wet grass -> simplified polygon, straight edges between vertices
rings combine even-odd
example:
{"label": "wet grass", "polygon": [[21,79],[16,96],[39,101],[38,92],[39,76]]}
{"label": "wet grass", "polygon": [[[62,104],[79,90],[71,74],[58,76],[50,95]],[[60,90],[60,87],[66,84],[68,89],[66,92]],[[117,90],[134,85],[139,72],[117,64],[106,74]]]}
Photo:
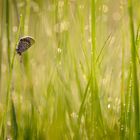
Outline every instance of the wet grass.
{"label": "wet grass", "polygon": [[[87,139],[91,140],[94,139],[98,140],[103,139],[110,140],[115,139],[140,140],[139,105],[139,24],[138,1],[132,2],[132,0],[125,2],[121,0],[119,2],[108,0],[110,1],[101,0],[97,1],[93,0],[58,0],[48,1],[42,0],[38,1],[28,0],[24,1],[8,0],[0,0],[1,27],[0,34],[0,77],[1,83],[0,104],[0,140],[10,139],[17,140],[42,140],[51,139],[57,140],[68,139],[83,140]],[[24,53],[21,60],[15,50],[17,46],[20,37],[28,35],[35,39],[35,44]]]}

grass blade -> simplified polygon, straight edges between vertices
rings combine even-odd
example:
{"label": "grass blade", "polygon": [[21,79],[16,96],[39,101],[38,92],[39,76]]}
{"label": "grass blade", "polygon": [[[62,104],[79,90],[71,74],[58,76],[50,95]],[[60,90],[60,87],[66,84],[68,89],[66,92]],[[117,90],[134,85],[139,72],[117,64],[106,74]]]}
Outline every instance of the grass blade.
{"label": "grass blade", "polygon": [[135,39],[134,26],[133,15],[133,11],[132,0],[128,0],[128,8],[129,16],[130,24],[130,28],[131,44],[131,51],[132,67],[132,71],[133,85],[133,89],[134,103],[135,123],[135,132],[136,140],[139,140],[140,139],[139,130],[140,132],[139,127],[140,122],[139,118],[140,120],[139,107],[139,91],[138,80],[137,71],[136,56],[136,48]]}

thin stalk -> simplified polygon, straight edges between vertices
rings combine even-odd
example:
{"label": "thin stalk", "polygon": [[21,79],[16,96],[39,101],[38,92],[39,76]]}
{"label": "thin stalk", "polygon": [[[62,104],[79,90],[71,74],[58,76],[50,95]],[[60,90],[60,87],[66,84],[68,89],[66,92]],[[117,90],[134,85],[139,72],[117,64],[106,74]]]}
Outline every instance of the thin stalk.
{"label": "thin stalk", "polygon": [[136,51],[137,59],[140,65],[140,58],[138,53],[139,47],[139,41],[138,37],[139,39],[140,26],[140,25],[139,25],[137,30],[135,42],[136,46]]}
{"label": "thin stalk", "polygon": [[24,34],[28,34],[29,21],[30,17],[30,0],[26,0],[26,4],[25,15],[25,22],[24,26],[25,24],[24,29]]}
{"label": "thin stalk", "polygon": [[[37,129],[36,124],[37,126],[37,122],[35,122],[35,113],[34,108],[35,110],[34,94],[33,82],[32,78],[32,74],[30,66],[29,55],[27,51],[24,55],[23,64],[24,62],[25,74],[27,79],[25,80],[28,80],[29,84],[29,87],[28,85],[27,89],[30,94],[30,98],[29,99],[31,103],[31,114],[29,119],[32,120],[33,123],[30,123],[29,126],[30,128],[29,129],[31,130],[30,134],[33,139],[33,135],[36,135],[34,134],[33,133],[38,130],[35,129]],[[31,0],[26,0],[25,14],[24,21],[24,28],[23,33],[24,35],[28,35],[29,31],[29,27],[30,15],[30,10]]]}
{"label": "thin stalk", "polygon": [[1,25],[1,29],[0,42],[0,92],[1,94],[1,89],[2,79],[1,81],[2,75],[1,73],[2,69],[1,71],[2,63],[2,50],[3,46],[2,41],[3,37],[4,33],[3,35],[4,31],[3,28],[4,30],[4,1],[2,1],[1,12],[1,22],[2,20]]}
{"label": "thin stalk", "polygon": [[[99,93],[98,90],[98,85],[96,76],[97,72],[96,71],[97,67],[96,60],[96,7],[95,0],[91,0],[91,37],[92,41],[91,56],[91,77],[92,75],[91,84],[91,121],[93,125],[94,133],[95,134],[91,134],[91,138],[93,138],[92,135],[96,135],[94,136],[95,140],[97,135],[98,138],[99,134],[97,129],[100,129],[102,131],[102,135],[104,135],[104,129],[102,115],[100,101],[98,93]],[[97,128],[98,127],[100,128]]]}
{"label": "thin stalk", "polygon": [[91,0],[91,34],[92,42],[92,46],[91,50],[92,48],[91,53],[91,64],[92,68],[91,68],[93,73],[95,74],[95,67],[96,69],[95,64],[95,58],[96,44],[96,26],[95,19],[96,21],[95,12],[95,0]]}
{"label": "thin stalk", "polygon": [[[7,118],[8,110],[10,101],[11,93],[10,95],[11,91],[10,93],[12,79],[12,75],[14,66],[14,62],[16,53],[16,51],[14,51],[12,59],[10,66],[9,74],[8,81],[7,91],[6,98],[6,104],[5,119],[5,138],[6,140],[7,130],[6,126],[7,122]],[[20,33],[22,22],[22,17],[21,15],[20,22],[18,30],[16,37],[16,41],[14,50],[16,50],[17,44],[18,44],[18,40],[20,35]]]}
{"label": "thin stalk", "polygon": [[140,139],[139,130],[139,116],[140,118],[139,109],[139,93],[138,80],[137,71],[136,56],[136,50],[135,37],[134,28],[133,15],[133,11],[132,0],[128,0],[128,5],[129,19],[130,25],[129,29],[130,27],[131,43],[131,51],[132,67],[132,72],[133,84],[133,88],[134,104],[134,112],[135,120],[134,118],[135,122],[135,132],[136,140],[139,140]]}
{"label": "thin stalk", "polygon": [[13,0],[14,7],[17,18],[18,26],[20,21],[19,17],[19,13],[18,9],[17,2],[16,0]]}
{"label": "thin stalk", "polygon": [[95,0],[91,0],[91,36],[92,40],[91,53],[91,78],[92,76],[91,81],[91,121],[93,121],[93,115],[94,101],[94,97],[93,93],[94,95],[94,89],[93,91],[94,86],[93,85],[96,77],[94,76],[96,76],[95,73],[95,55],[96,41],[96,34],[95,27],[96,29],[95,25],[96,27],[95,22]]}
{"label": "thin stalk", "polygon": [[96,63],[100,63],[98,62],[100,58],[103,51],[107,45],[107,43],[110,43],[111,35],[112,34],[110,34],[105,41],[100,51],[99,52],[98,57],[97,55]]}
{"label": "thin stalk", "polygon": [[83,112],[85,103],[86,100],[89,87],[91,81],[91,77],[90,77],[87,84],[85,89],[84,94],[81,105],[80,106],[79,112],[78,115],[78,121],[79,125],[80,125],[82,114],[84,111]]}
{"label": "thin stalk", "polygon": [[[26,75],[29,81],[29,90],[31,97],[32,111],[33,114],[34,106],[33,108],[34,104],[34,96],[33,98],[34,94],[33,85],[32,79],[32,75],[30,70],[29,57],[28,53],[26,51],[26,54],[24,56],[24,65],[26,73]],[[24,29],[24,34],[28,35],[29,28],[27,27],[29,27],[30,13],[30,2],[32,1],[28,0],[25,2],[27,2],[25,11],[26,15],[25,13]]]}
{"label": "thin stalk", "polygon": [[[120,140],[124,140],[125,136],[125,130],[126,126],[125,121],[125,105],[124,107],[125,102],[124,89],[124,54],[125,48],[124,50],[125,42],[125,36],[123,28],[124,24],[124,19],[122,18],[121,22],[122,20],[122,62],[121,66],[122,64],[121,69],[121,92],[120,90],[121,98],[121,109],[120,124]],[[123,14],[123,10],[125,9],[122,9],[122,16]]]}
{"label": "thin stalk", "polygon": [[18,126],[17,121],[15,108],[14,103],[12,98],[10,98],[10,110],[11,124],[12,130],[11,131],[11,135],[12,139],[17,140],[18,134]]}
{"label": "thin stalk", "polygon": [[132,135],[133,133],[131,125],[132,119],[132,93],[131,95],[132,91],[132,70],[130,65],[129,75],[128,73],[128,75],[126,88],[125,103],[125,139],[132,139]]}
{"label": "thin stalk", "polygon": [[[8,82],[7,95],[9,95],[10,91],[11,82],[13,69],[14,67],[14,63],[16,52],[17,51],[14,51],[13,55],[10,66],[9,78]],[[20,34],[21,27],[22,23],[22,16],[20,16],[20,22],[18,31],[16,37],[16,42],[14,50],[15,50],[16,50],[17,44],[18,46],[18,41]]]}
{"label": "thin stalk", "polygon": [[124,102],[124,43],[122,46],[122,65],[121,80],[121,93],[120,91],[121,95],[121,115],[120,130],[120,139],[123,140],[125,135],[125,117]]}
{"label": "thin stalk", "polygon": [[9,11],[10,5],[9,6],[10,1],[8,0],[6,0],[6,28],[7,42],[7,51],[8,63],[10,67],[10,55],[11,51],[10,44],[10,24],[9,19],[10,19],[9,15]]}
{"label": "thin stalk", "polygon": [[[94,66],[95,62],[95,50],[96,44],[95,40],[96,42],[96,38],[95,23],[95,0],[91,0],[91,37],[92,41],[91,52],[91,120],[92,126],[91,129],[92,129],[93,126],[93,130],[94,128],[95,130],[94,118],[93,120],[94,114],[94,110],[93,112],[94,104],[94,99],[95,101],[94,96],[95,92],[94,94],[94,88],[93,84],[94,86],[95,76],[96,76],[95,73],[95,64]],[[92,130],[91,131],[90,134],[91,135],[90,138],[93,138],[93,136],[92,132],[93,134]],[[94,130],[95,131],[96,134],[96,131]]]}

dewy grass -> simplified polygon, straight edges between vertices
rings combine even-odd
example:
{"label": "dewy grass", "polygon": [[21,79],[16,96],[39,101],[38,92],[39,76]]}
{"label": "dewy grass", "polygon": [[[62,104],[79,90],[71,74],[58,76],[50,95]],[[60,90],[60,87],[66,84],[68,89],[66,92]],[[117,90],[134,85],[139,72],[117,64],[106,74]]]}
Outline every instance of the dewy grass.
{"label": "dewy grass", "polygon": [[[31,94],[31,99],[33,99],[33,93],[34,95],[33,90],[32,75],[30,70],[30,66],[29,62],[30,64],[29,58],[28,51],[24,56],[24,60],[23,63],[24,61],[25,75],[26,73],[28,80],[29,78],[29,90]],[[30,8],[31,4],[30,6],[30,0],[27,0],[27,5],[25,9],[25,15],[24,20],[23,33],[24,35],[28,35],[29,29],[28,29],[30,17]]]}
{"label": "dewy grass", "polygon": [[[14,65],[15,58],[16,52],[17,51],[14,51],[13,54],[12,60],[10,66],[8,81],[7,88],[6,101],[5,114],[4,118],[5,116],[4,120],[5,118],[4,123],[4,127],[5,131],[3,132],[5,133],[4,136],[5,140],[8,134],[7,131],[7,121],[8,115],[7,117],[9,108],[13,107],[12,108],[12,113],[13,111],[12,115],[14,115],[14,120],[16,120],[15,117],[14,105],[12,100],[11,89],[12,76]],[[23,21],[22,20],[22,15],[20,18],[20,22],[18,30],[16,37],[15,43],[16,41],[14,50],[17,50],[16,49],[20,35],[21,26]]]}
{"label": "dewy grass", "polygon": [[131,65],[130,68],[128,75],[126,88],[125,103],[125,124],[124,122],[125,128],[124,126],[125,132],[124,132],[125,134],[125,139],[133,139],[133,135],[132,137],[133,131],[131,130],[133,130],[131,125],[132,119],[132,74]]}
{"label": "dewy grass", "polygon": [[[30,111],[28,119],[31,120],[24,123],[27,125],[25,128],[26,129],[30,132],[27,133],[27,131],[24,131],[24,139],[27,139],[29,136],[29,139],[34,139],[34,134],[35,136],[34,131],[35,133],[37,128],[36,126],[37,122],[35,120],[35,116],[36,118],[34,111],[35,106],[34,97],[34,87],[32,78],[32,74],[30,65],[29,56],[28,52],[26,52],[23,57],[23,63],[25,71],[26,81],[27,81],[29,86],[27,86],[26,92],[29,92],[30,93],[29,98],[31,105],[31,109],[30,107],[31,113]],[[30,16],[31,0],[27,0],[26,3],[27,1],[26,5],[27,4],[25,8],[24,20],[23,23],[24,21],[23,29],[23,33],[24,35],[28,35],[29,31],[29,26]],[[30,122],[31,121],[33,122]]]}
{"label": "dewy grass", "polygon": [[[90,140],[94,139],[97,140],[104,139],[108,140],[129,139],[135,140],[134,133],[136,133],[138,127],[134,127],[134,119],[137,123],[138,116],[134,115],[134,102],[132,98],[133,93],[132,88],[136,88],[134,74],[134,69],[133,64],[129,69],[130,53],[128,50],[129,40],[127,33],[129,31],[126,23],[128,18],[126,12],[127,7],[124,2],[124,14],[120,13],[120,8],[123,0],[115,0],[111,1],[101,0],[57,0],[49,1],[43,0],[39,1],[27,0],[25,4],[23,0],[9,0],[11,4],[9,9],[10,23],[10,38],[13,41],[16,35],[16,43],[18,42],[19,36],[30,35],[36,39],[36,44],[32,49],[24,54],[25,58],[21,64],[16,59],[15,54],[11,53],[11,60],[10,71],[7,62],[7,48],[3,47],[2,56],[2,89],[0,95],[0,140],[7,138],[15,140],[44,140],[48,139],[53,140],[73,140]],[[17,24],[18,12],[24,14],[22,19],[20,19],[21,25],[17,28]],[[3,28],[5,31],[3,35],[3,45],[7,44],[7,36],[5,28]],[[139,29],[138,28],[136,40],[139,47]],[[16,47],[11,41],[11,52],[15,49],[12,46]],[[122,35],[125,39],[125,44],[122,43]],[[136,11],[135,22],[139,14]],[[124,18],[124,24],[118,17]],[[4,21],[6,20],[6,14],[4,13]],[[7,89],[7,95],[4,93]],[[5,0],[1,1],[6,4]],[[136,65],[139,70],[140,66]],[[136,9],[138,5],[134,5]],[[131,25],[129,29],[133,27]],[[137,57],[139,52],[137,51]],[[4,102],[6,97],[6,103]]]}
{"label": "dewy grass", "polygon": [[139,111],[140,113],[139,106],[139,91],[138,80],[137,71],[136,56],[136,50],[135,37],[134,28],[133,13],[133,9],[132,0],[128,0],[128,7],[129,15],[130,23],[130,27],[131,43],[131,50],[132,66],[132,70],[133,86],[133,90],[134,106],[134,112],[135,120],[134,118],[135,122],[135,134],[136,140],[139,140],[140,138],[140,127],[139,129],[140,125],[139,127],[140,123],[140,118],[139,118],[140,116]]}
{"label": "dewy grass", "polygon": [[[96,55],[96,25],[96,4],[95,0],[91,0],[91,38],[92,42],[91,55],[91,90],[90,88],[91,92],[91,123],[93,127],[93,130],[91,132],[91,138],[93,138],[93,136],[97,139],[101,138],[101,135],[104,136],[105,134],[104,127],[102,115],[100,102],[98,93],[98,89],[97,76],[96,78],[97,73],[95,72],[97,72]],[[99,130],[100,130],[102,134],[100,134],[99,135]],[[94,134],[92,134],[93,132],[94,129]],[[94,111],[93,109],[94,107]]]}

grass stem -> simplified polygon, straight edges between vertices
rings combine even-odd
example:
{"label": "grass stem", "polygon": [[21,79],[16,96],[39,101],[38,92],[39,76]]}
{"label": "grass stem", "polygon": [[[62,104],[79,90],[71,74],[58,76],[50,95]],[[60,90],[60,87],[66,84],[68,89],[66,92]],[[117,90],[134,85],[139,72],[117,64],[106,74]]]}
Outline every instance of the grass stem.
{"label": "grass stem", "polygon": [[132,0],[128,0],[128,9],[129,15],[130,27],[131,43],[131,51],[132,67],[132,71],[133,85],[133,89],[134,105],[134,111],[135,115],[134,113],[135,119],[135,130],[136,140],[139,140],[140,139],[139,130],[139,120],[140,122],[139,118],[140,120],[139,116],[140,118],[139,109],[139,91],[138,80],[137,71],[136,56],[136,48],[135,39],[134,26],[133,15],[133,11]]}

